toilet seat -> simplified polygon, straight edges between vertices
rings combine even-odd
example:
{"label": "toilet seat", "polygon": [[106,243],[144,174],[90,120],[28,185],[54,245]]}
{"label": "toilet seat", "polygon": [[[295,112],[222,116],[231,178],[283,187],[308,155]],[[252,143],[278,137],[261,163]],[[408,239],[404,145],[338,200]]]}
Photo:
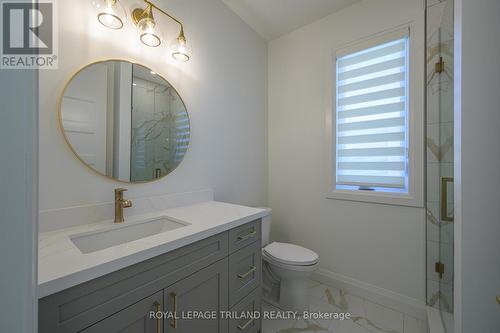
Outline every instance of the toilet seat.
{"label": "toilet seat", "polygon": [[293,266],[300,271],[300,267],[307,269],[308,266],[313,266],[317,264],[319,260],[319,255],[313,251],[309,249],[293,244],[274,242],[264,247],[263,251],[262,251],[265,258],[277,264],[281,264],[283,266]]}
{"label": "toilet seat", "polygon": [[307,273],[308,272],[313,272],[317,269],[318,263],[317,263],[310,265],[303,266],[299,265],[295,265],[282,263],[278,261],[274,258],[272,257],[263,250],[262,251],[262,256],[263,260],[269,263],[271,267],[271,269],[275,268],[279,268],[284,269],[288,271],[299,272]]}

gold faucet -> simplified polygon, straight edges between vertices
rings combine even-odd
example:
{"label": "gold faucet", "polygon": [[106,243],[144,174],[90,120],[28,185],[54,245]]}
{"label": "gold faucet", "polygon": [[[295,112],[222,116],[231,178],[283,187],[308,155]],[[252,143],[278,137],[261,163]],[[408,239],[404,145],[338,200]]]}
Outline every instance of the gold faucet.
{"label": "gold faucet", "polygon": [[114,223],[120,223],[124,222],[123,209],[123,208],[127,208],[132,207],[132,201],[123,199],[123,192],[127,191],[127,189],[122,188],[118,188],[116,189],[115,190],[115,214]]}

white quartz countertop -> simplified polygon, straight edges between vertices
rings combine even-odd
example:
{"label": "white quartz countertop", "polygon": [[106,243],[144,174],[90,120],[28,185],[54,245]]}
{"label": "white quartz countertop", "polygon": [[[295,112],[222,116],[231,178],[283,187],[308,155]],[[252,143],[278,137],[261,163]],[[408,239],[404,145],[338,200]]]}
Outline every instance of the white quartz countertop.
{"label": "white quartz countertop", "polygon": [[108,228],[113,225],[113,221],[104,221],[99,223],[84,225],[42,233],[39,236],[38,289],[38,297],[41,298],[145,260],[190,244],[233,228],[269,214],[268,210],[212,201],[192,205],[174,208],[147,214],[139,215],[127,218],[125,224],[161,216],[188,223],[187,226],[90,253],[84,254],[73,243],[69,236],[81,233],[95,231]]}

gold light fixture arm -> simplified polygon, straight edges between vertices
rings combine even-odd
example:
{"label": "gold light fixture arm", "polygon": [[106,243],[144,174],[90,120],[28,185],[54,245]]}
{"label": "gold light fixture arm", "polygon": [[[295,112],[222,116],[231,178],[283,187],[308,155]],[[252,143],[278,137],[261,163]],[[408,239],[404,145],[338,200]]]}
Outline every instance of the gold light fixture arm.
{"label": "gold light fixture arm", "polygon": [[147,6],[145,9],[137,8],[135,8],[132,13],[132,19],[135,25],[137,25],[141,19],[145,18],[149,18],[153,19],[152,8],[152,6],[148,5]]}
{"label": "gold light fixture arm", "polygon": [[137,8],[133,10],[132,15],[133,20],[136,25],[142,18],[147,17],[153,18],[152,8],[153,10],[153,8],[170,18],[180,26],[180,30],[179,37],[185,39],[184,35],[184,31],[182,22],[177,19],[151,2],[147,0],[143,0],[147,5],[146,9]]}

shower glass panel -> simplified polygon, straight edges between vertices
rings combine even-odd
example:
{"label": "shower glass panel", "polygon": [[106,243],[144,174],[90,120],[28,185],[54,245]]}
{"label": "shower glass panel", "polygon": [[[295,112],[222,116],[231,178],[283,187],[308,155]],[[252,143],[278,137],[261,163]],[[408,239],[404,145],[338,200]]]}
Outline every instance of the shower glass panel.
{"label": "shower glass panel", "polygon": [[428,305],[439,309],[444,329],[448,333],[453,332],[453,212],[454,207],[453,196],[453,174],[454,160],[453,151],[454,145],[453,130],[454,126],[453,105],[454,84],[453,27],[453,0],[434,1],[435,4],[427,7],[427,18],[426,22],[427,36],[427,111],[426,118],[427,140],[427,197],[426,201],[427,219],[427,301]]}
{"label": "shower glass panel", "polygon": [[172,172],[179,164],[183,158],[186,151],[190,136],[189,121],[185,106],[176,91],[165,81],[152,72],[138,66],[134,66],[133,71],[131,134],[131,163],[130,180],[136,182],[160,178]]}

